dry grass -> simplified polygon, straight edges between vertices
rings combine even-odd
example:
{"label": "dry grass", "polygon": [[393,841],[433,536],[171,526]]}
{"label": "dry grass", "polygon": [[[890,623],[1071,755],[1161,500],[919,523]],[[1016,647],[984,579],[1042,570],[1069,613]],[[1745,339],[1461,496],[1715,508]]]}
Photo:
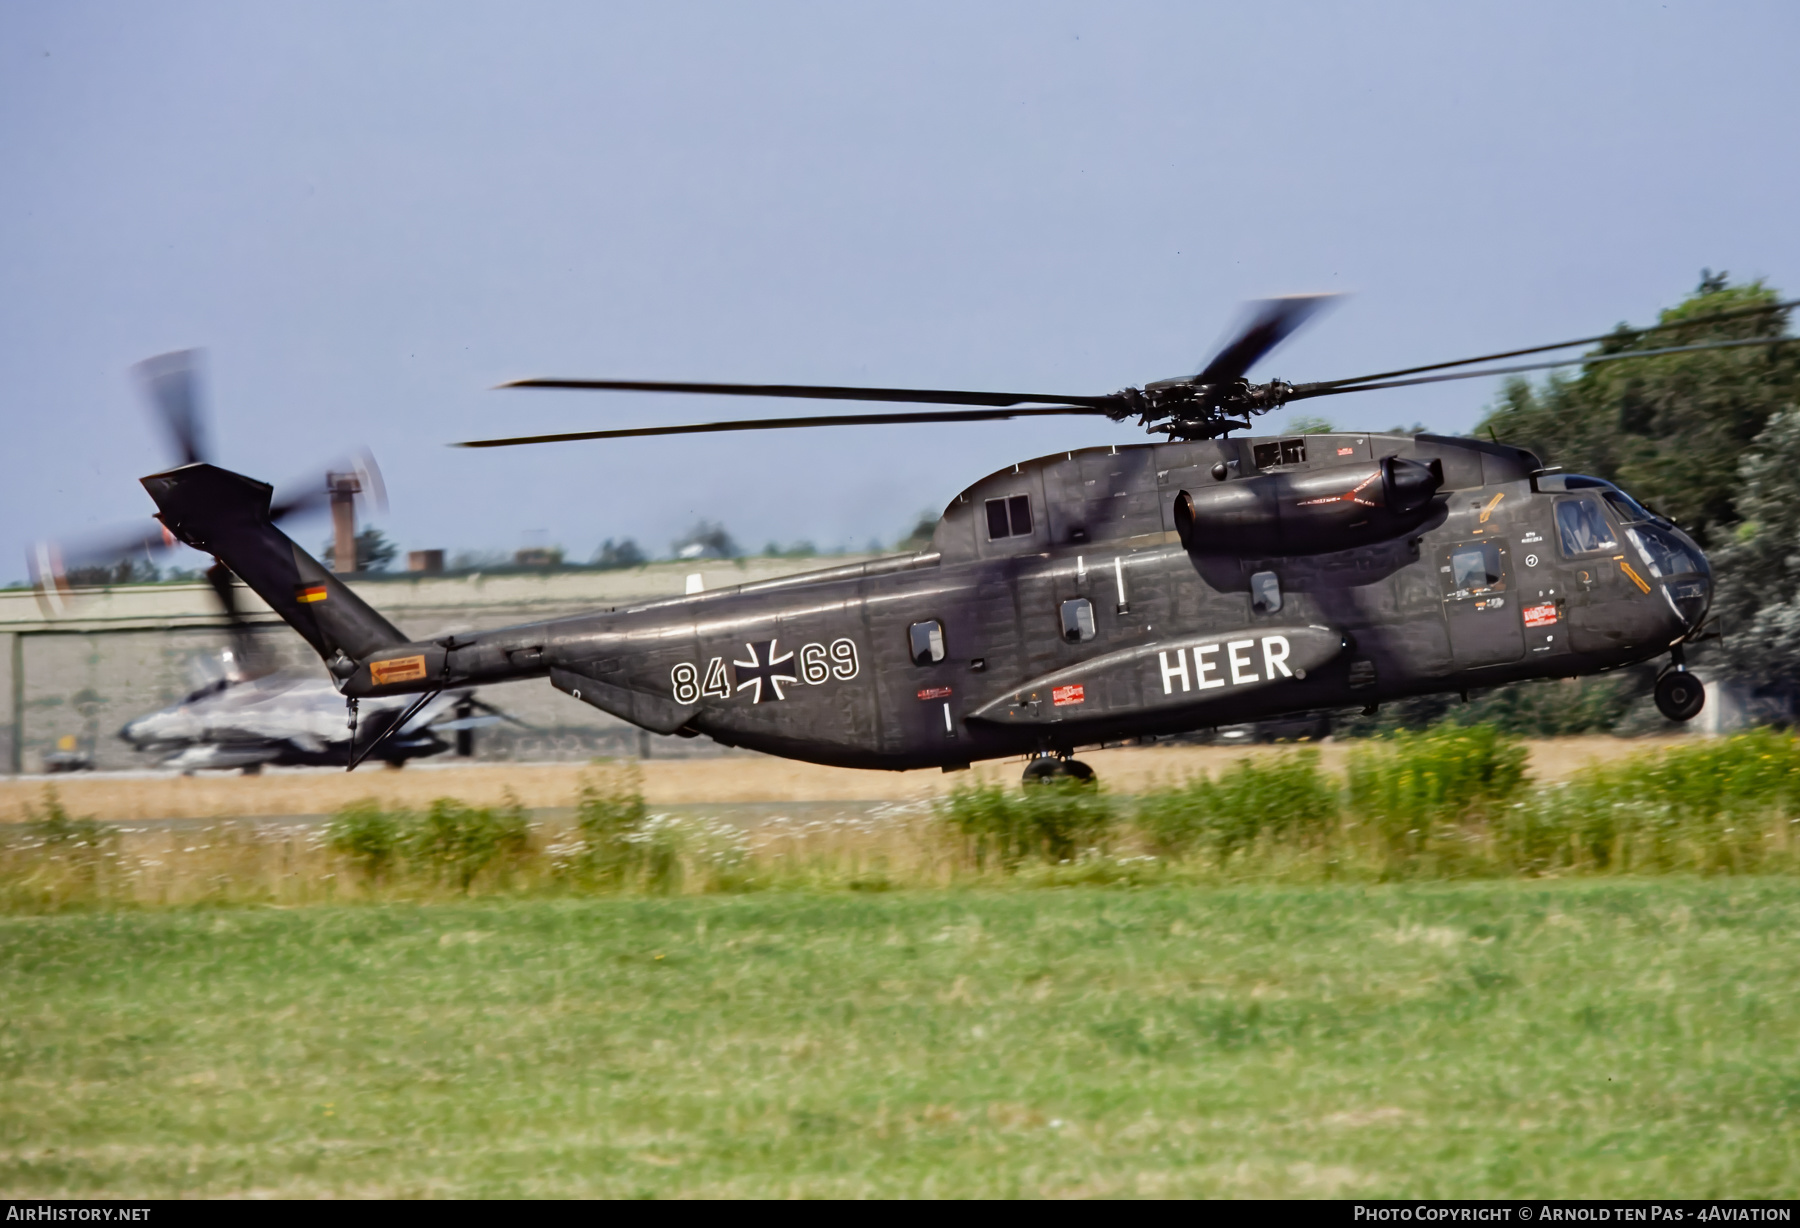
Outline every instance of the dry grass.
{"label": "dry grass", "polygon": [[[368,797],[389,808],[423,808],[439,796],[454,796],[474,806],[504,805],[510,797],[529,810],[568,806],[585,768],[572,764],[418,764],[400,771],[366,767],[352,774],[326,769],[267,772],[255,777],[211,773],[199,776],[102,774],[51,778],[70,812],[110,821],[138,822],[179,818],[221,819],[329,814]],[[820,767],[756,754],[705,760],[652,760],[641,763],[644,798],[653,806],[779,802],[875,801],[916,802],[947,793],[971,777],[928,770],[901,773]],[[1244,757],[1258,759],[1283,753],[1278,747],[1164,747],[1116,749],[1083,753],[1111,793],[1136,795],[1201,774],[1216,775]],[[1531,775],[1542,783],[1565,779],[1591,763],[1609,763],[1644,750],[1691,740],[1679,738],[1631,741],[1596,736],[1527,743]],[[0,780],[0,821],[21,821],[39,801],[46,779],[22,777]],[[1005,782],[1016,780],[1020,763],[1007,760],[977,766],[974,777]],[[1353,743],[1329,743],[1319,747],[1325,770],[1339,773]]]}
{"label": "dry grass", "polygon": [[[1523,747],[1478,726],[1358,743],[1338,773],[1316,749],[1235,756],[1228,770],[1143,785],[1139,795],[1045,786],[1025,790],[981,774],[958,776],[952,794],[899,802],[684,808],[653,803],[639,763],[596,766],[565,779],[571,789],[530,812],[518,797],[434,797],[423,806],[397,806],[375,794],[358,798],[329,822],[257,819],[97,822],[50,790],[0,842],[0,910],[23,913],[124,905],[278,904],[629,893],[669,895],[790,889],[872,891],[1002,883],[1038,885],[1364,881],[1653,873],[1788,873],[1800,867],[1800,741],[1770,731],[1726,740],[1691,740],[1611,765],[1591,764],[1567,781],[1529,784]],[[412,777],[440,785],[462,783],[461,772]]]}

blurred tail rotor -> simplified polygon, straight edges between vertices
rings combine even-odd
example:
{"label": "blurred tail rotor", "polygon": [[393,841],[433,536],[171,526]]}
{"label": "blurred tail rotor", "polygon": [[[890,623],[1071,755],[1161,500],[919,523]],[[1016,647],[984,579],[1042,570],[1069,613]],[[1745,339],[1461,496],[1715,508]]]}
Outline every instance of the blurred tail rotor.
{"label": "blurred tail rotor", "polygon": [[[27,549],[28,570],[40,606],[50,618],[66,613],[75,589],[152,580],[157,577],[157,559],[180,543],[159,522],[113,527],[59,541],[40,541]],[[152,414],[179,466],[211,461],[209,434],[201,401],[202,350],[187,349],[156,356],[134,365],[132,372],[143,391]],[[348,477],[365,509],[387,511],[386,485],[373,455],[362,448],[282,489],[269,510],[274,522],[322,509],[333,500],[333,478]],[[230,674],[251,678],[269,669],[268,654],[259,648],[255,628],[239,599],[235,576],[216,558],[204,574],[224,617],[232,641]]]}

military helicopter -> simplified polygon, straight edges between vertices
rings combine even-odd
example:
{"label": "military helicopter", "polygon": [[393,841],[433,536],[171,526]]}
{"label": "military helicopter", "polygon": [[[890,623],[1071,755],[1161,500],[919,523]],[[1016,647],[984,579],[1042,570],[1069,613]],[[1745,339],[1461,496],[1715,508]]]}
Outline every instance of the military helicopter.
{"label": "military helicopter", "polygon": [[[202,669],[208,676],[179,701],[125,723],[117,735],[137,751],[158,756],[159,766],[184,772],[231,768],[254,774],[266,766],[343,766],[352,761],[351,733],[344,719],[343,700],[330,680],[311,673],[275,669],[239,603],[232,572],[218,561],[205,572],[231,645]],[[380,758],[391,767],[454,748],[461,757],[474,754],[474,730],[503,721],[530,727],[480,699],[467,687],[448,689],[422,709],[409,712],[404,724],[395,721],[411,704],[404,695],[372,703],[364,716],[374,731],[385,734]],[[68,543],[40,543],[27,557],[40,601],[54,612],[74,599],[75,581],[100,577],[131,578],[139,560],[148,561],[177,543],[165,529],[128,526],[99,531]],[[133,368],[157,419],[184,464],[204,463],[208,442],[199,397],[199,352],[181,351],[150,358]],[[373,457],[365,451],[327,470],[326,479],[300,482],[292,496],[275,501],[268,510],[271,524],[347,498],[384,504],[385,487]],[[66,748],[45,756],[50,770],[77,770],[94,766],[91,745],[85,755]]]}
{"label": "military helicopter", "polygon": [[[1659,709],[1676,721],[1698,714],[1705,691],[1687,670],[1683,647],[1706,634],[1712,584],[1707,558],[1685,532],[1608,481],[1548,469],[1527,449],[1475,438],[1354,432],[1234,439],[1253,416],[1305,399],[1522,371],[1780,342],[1779,335],[1683,344],[1679,331],[1739,316],[1774,315],[1790,303],[1318,384],[1250,383],[1244,373],[1324,304],[1320,295],[1264,300],[1200,373],[1097,396],[879,388],[532,379],[504,386],[948,404],[975,408],[747,420],[468,441],[486,447],[737,430],[1084,415],[1137,423],[1162,441],[1053,452],[985,476],[947,506],[927,548],[913,554],[544,622],[411,642],[271,524],[269,485],[207,464],[188,464],[142,479],[172,535],[221,559],[314,646],[349,705],[408,694],[417,710],[452,688],[539,676],[574,698],[654,732],[698,736],[791,758],[858,768],[956,770],[982,759],[1026,755],[1026,780],[1092,776],[1075,751],[1202,728],[1521,681],[1588,675],[1668,656],[1655,690]],[[1669,332],[1654,348],[1493,367],[1492,362]]]}

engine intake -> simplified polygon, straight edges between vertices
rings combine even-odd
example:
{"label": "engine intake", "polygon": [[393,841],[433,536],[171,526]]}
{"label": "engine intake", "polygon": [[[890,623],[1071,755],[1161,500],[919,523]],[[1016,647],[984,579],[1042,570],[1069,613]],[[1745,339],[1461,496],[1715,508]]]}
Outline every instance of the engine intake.
{"label": "engine intake", "polygon": [[1183,490],[1175,497],[1174,518],[1177,531],[1188,553],[1211,556],[1280,556],[1331,552],[1402,535],[1422,525],[1435,511],[1434,499],[1444,480],[1441,460],[1426,463],[1390,456],[1375,464],[1340,465],[1300,472],[1264,474],[1194,492]]}

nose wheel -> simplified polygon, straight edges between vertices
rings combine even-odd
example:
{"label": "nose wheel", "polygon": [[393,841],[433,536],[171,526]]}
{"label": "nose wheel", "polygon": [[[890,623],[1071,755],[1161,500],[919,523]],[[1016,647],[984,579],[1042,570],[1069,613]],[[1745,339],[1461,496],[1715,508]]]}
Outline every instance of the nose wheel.
{"label": "nose wheel", "polygon": [[1023,772],[1022,783],[1028,786],[1038,784],[1063,781],[1071,781],[1081,784],[1093,784],[1098,781],[1091,766],[1074,759],[1053,755],[1041,755],[1033,758],[1028,762]]}
{"label": "nose wheel", "polygon": [[1683,722],[1690,720],[1702,710],[1705,700],[1704,686],[1699,679],[1686,671],[1685,663],[1679,645],[1673,655],[1673,664],[1658,677],[1653,695],[1658,709],[1668,720]]}

